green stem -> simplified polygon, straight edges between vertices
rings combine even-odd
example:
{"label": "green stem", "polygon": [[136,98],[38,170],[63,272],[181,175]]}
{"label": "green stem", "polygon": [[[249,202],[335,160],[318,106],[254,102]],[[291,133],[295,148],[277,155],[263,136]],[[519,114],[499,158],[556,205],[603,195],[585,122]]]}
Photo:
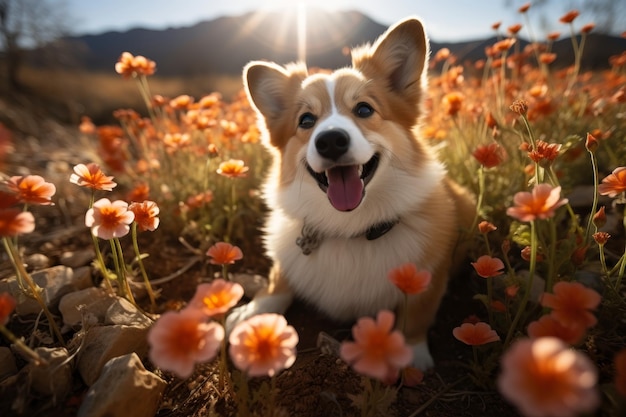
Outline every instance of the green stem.
{"label": "green stem", "polygon": [[593,222],[593,218],[596,213],[598,201],[598,169],[597,160],[594,152],[589,151],[592,166],[594,190],[592,206],[589,217],[584,237],[584,242],[588,242],[591,231],[592,224]]}
{"label": "green stem", "polygon": [[110,294],[114,294],[113,288],[110,282],[109,273],[104,260],[102,253],[99,246],[97,238],[90,230],[90,234],[92,238],[93,245],[96,253],[97,262],[107,289]]}
{"label": "green stem", "polygon": [[37,353],[24,343],[22,339],[18,338],[9,330],[4,326],[0,324],[0,333],[4,335],[11,343],[15,345],[22,350],[25,355],[32,360],[35,365],[48,365],[48,362]]}
{"label": "green stem", "polygon": [[472,234],[474,233],[477,226],[478,221],[484,198],[485,188],[485,179],[484,166],[481,165],[478,170],[478,183],[479,189],[476,206],[476,212],[472,222],[472,224],[469,230],[469,233]]}
{"label": "green stem", "polygon": [[155,296],[149,279],[148,278],[142,259],[141,254],[139,250],[137,238],[137,223],[133,222],[131,231],[132,237],[132,241],[135,254],[148,294],[150,300],[152,312],[156,312],[156,305]]}
{"label": "green stem", "polygon": [[513,321],[507,334],[504,344],[504,350],[506,350],[516,332],[516,329],[523,314],[530,295],[534,279],[536,266],[537,248],[537,234],[535,221],[533,219],[530,223],[531,227],[531,253],[529,271],[529,275],[527,284],[524,295],[521,301]]}
{"label": "green stem", "polygon": [[552,292],[552,287],[554,283],[555,276],[556,252],[557,234],[556,225],[553,219],[549,219],[550,237],[550,241],[547,246],[549,249],[549,254],[547,278],[545,292]]}

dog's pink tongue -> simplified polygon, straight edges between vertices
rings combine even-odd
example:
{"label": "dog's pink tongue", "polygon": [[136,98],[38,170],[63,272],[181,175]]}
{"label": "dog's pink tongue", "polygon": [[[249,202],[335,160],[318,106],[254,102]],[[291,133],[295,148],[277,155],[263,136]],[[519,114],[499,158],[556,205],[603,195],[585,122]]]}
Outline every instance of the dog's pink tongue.
{"label": "dog's pink tongue", "polygon": [[363,194],[363,183],[359,175],[358,166],[346,166],[334,167],[327,171],[328,185],[327,195],[334,208],[341,211],[349,211],[355,209],[360,204]]}

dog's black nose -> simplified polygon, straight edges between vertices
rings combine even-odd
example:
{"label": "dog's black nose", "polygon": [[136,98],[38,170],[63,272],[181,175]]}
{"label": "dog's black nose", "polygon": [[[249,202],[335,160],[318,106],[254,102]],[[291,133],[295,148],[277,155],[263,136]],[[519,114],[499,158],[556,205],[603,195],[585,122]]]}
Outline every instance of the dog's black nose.
{"label": "dog's black nose", "polygon": [[315,140],[316,149],[321,156],[334,161],[338,160],[341,156],[347,152],[350,144],[350,138],[348,134],[345,130],[338,128],[332,128],[319,134]]}

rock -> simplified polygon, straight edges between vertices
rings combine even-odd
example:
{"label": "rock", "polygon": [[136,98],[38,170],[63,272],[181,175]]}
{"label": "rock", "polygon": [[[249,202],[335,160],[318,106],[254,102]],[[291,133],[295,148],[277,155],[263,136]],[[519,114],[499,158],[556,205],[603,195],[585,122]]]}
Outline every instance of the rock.
{"label": "rock", "polygon": [[67,251],[61,254],[60,259],[61,264],[72,268],[76,268],[86,266],[92,262],[95,257],[95,253],[93,248],[89,248],[76,251]]}
{"label": "rock", "polygon": [[[31,276],[32,280],[42,289],[41,293],[44,301],[49,309],[56,309],[61,297],[74,291],[85,288],[85,281],[84,277],[77,281],[74,278],[74,274],[72,269],[64,266],[56,266],[32,273]],[[32,298],[24,296],[15,277],[11,277],[6,280],[0,281],[0,292],[8,292],[14,296],[17,301],[15,312],[20,315],[37,314],[42,310],[39,304]]]}
{"label": "rock", "polygon": [[10,348],[6,347],[0,347],[0,381],[4,380],[4,379],[13,375],[17,374],[18,370],[16,363],[15,358]]}
{"label": "rock", "polygon": [[268,283],[267,279],[260,275],[256,275],[241,273],[233,274],[230,277],[233,282],[239,283],[244,289],[244,295],[248,298],[252,298],[258,291],[267,287]]}
{"label": "rock", "polygon": [[63,348],[53,348],[39,347],[34,350],[43,358],[48,361],[48,365],[38,365],[30,363],[24,367],[24,372],[28,372],[32,388],[40,394],[53,396],[56,399],[62,399],[70,392],[72,385],[72,374],[71,361],[67,361],[69,356],[67,349]]}
{"label": "rock", "polygon": [[85,383],[90,386],[97,380],[105,364],[112,358],[134,352],[141,357],[145,356],[148,348],[147,339],[148,328],[143,328],[121,325],[114,325],[110,326],[96,326],[89,329],[86,334],[83,348],[78,360],[78,370]]}
{"label": "rock", "polygon": [[75,327],[81,325],[84,315],[88,315],[94,318],[94,320],[89,320],[92,325],[98,323],[103,324],[107,310],[116,301],[115,297],[108,294],[105,290],[95,287],[91,287],[82,290],[73,292],[66,295],[62,298],[59,304],[59,310],[62,316],[64,325],[71,327]]}
{"label": "rock", "polygon": [[133,305],[133,304],[124,298],[118,297],[107,310],[105,317],[105,324],[124,325],[149,328],[153,321],[150,319]]}
{"label": "rock", "polygon": [[25,262],[30,270],[38,270],[46,268],[50,266],[51,262],[48,257],[44,255],[39,253],[35,253],[30,255],[26,257]]}
{"label": "rock", "polygon": [[151,372],[146,370],[137,354],[131,353],[108,360],[104,366],[101,376],[90,388],[78,411],[77,417],[97,417],[118,416],[153,417],[157,412],[160,400],[166,386],[166,382]]}

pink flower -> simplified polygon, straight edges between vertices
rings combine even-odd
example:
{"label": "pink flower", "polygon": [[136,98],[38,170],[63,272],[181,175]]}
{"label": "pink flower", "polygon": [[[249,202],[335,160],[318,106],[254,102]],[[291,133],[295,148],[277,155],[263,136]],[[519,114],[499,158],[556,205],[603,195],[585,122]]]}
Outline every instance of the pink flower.
{"label": "pink flower", "polygon": [[541,305],[552,309],[551,315],[563,325],[568,327],[581,326],[592,327],[597,323],[597,319],[591,311],[596,309],[601,300],[601,296],[595,291],[577,282],[569,282],[561,281],[554,285],[553,290],[554,294],[544,293],[540,298]]}
{"label": "pink flower", "polygon": [[598,192],[602,195],[606,195],[610,197],[616,197],[617,195],[626,191],[626,167],[618,167],[609,175],[603,179],[601,184],[599,184],[598,188]]}
{"label": "pink flower", "polygon": [[56,188],[54,184],[46,182],[44,178],[38,175],[28,175],[26,176],[14,176],[7,180],[6,184],[9,190],[14,193],[23,203],[41,205],[52,205],[51,197],[56,193]]}
{"label": "pink flower", "polygon": [[586,413],[591,413],[599,405],[599,395],[595,388],[597,381],[597,371],[592,362],[580,352],[574,350],[557,338],[546,337],[532,340],[524,339],[515,342],[501,359],[502,372],[497,381],[498,388],[502,395],[518,407],[524,416],[551,416],[572,417]]}
{"label": "pink flower", "polygon": [[85,219],[86,226],[91,228],[93,235],[106,240],[113,238],[117,238],[127,235],[130,229],[129,225],[134,221],[134,213],[128,210],[128,205],[126,202],[119,200],[112,202],[106,198],[102,198],[94,203],[92,208],[87,211]]}
{"label": "pink flower", "polygon": [[397,375],[399,370],[410,364],[413,358],[413,351],[406,345],[404,337],[400,331],[393,330],[395,315],[391,311],[383,310],[378,313],[376,320],[369,317],[360,318],[352,329],[354,342],[349,341],[341,343],[340,357],[352,366],[357,373],[384,381],[388,381],[391,375]]}
{"label": "pink flower", "polygon": [[531,322],[528,326],[527,331],[530,338],[535,339],[542,337],[555,337],[570,345],[577,345],[585,335],[587,330],[586,326],[577,324],[572,326],[565,326],[559,321],[555,319],[551,314],[542,316],[539,320]]}
{"label": "pink flower", "polygon": [[31,212],[24,212],[23,210],[16,208],[9,208],[7,209],[0,209],[0,237],[13,237],[18,235],[32,232],[35,228],[35,219]]}
{"label": "pink flower", "polygon": [[224,328],[216,322],[206,322],[206,316],[197,310],[185,309],[178,312],[166,312],[155,322],[148,334],[148,342],[150,346],[149,356],[152,362],[161,369],[173,372],[183,379],[192,375],[195,363],[207,362],[213,359],[216,355],[224,338]]}
{"label": "pink flower", "polygon": [[240,248],[231,244],[224,242],[218,242],[209,248],[207,252],[207,256],[211,257],[210,263],[218,265],[234,264],[234,262],[243,258],[243,254]]}
{"label": "pink flower", "polygon": [[546,219],[554,216],[556,209],[566,204],[568,200],[564,198],[560,198],[561,186],[553,188],[548,184],[540,184],[535,186],[531,192],[519,192],[515,194],[514,199],[515,206],[507,209],[507,215],[515,218],[523,222],[529,222],[538,219]]}
{"label": "pink flower", "polygon": [[237,324],[232,331],[229,340],[229,354],[235,366],[249,376],[273,376],[282,370],[292,366],[296,358],[296,347],[299,340],[297,333],[293,327],[289,325],[283,316],[275,314],[260,314]]}
{"label": "pink flower", "polygon": [[470,346],[478,346],[501,340],[495,330],[492,329],[489,324],[482,322],[477,323],[464,323],[459,327],[453,328],[453,334],[456,339]]}
{"label": "pink flower", "polygon": [[210,283],[198,285],[195,294],[189,304],[189,308],[198,308],[205,314],[210,317],[221,315],[225,314],[229,309],[235,306],[244,294],[244,288],[239,284],[226,281],[223,279],[216,279]]}
{"label": "pink flower", "polygon": [[134,220],[137,224],[141,232],[146,230],[153,231],[158,227],[160,221],[158,217],[160,210],[156,203],[152,201],[147,200],[140,203],[134,202],[129,205],[128,209],[134,213]]}
{"label": "pink flower", "polygon": [[487,255],[483,255],[476,260],[476,262],[471,263],[478,275],[484,278],[488,278],[497,276],[502,275],[502,271],[505,267],[503,262],[498,258],[491,257]]}
{"label": "pink flower", "polygon": [[418,271],[416,265],[412,263],[407,263],[391,270],[388,275],[388,279],[401,290],[404,294],[418,294],[425,291],[431,282],[432,276],[430,272],[425,270]]}

